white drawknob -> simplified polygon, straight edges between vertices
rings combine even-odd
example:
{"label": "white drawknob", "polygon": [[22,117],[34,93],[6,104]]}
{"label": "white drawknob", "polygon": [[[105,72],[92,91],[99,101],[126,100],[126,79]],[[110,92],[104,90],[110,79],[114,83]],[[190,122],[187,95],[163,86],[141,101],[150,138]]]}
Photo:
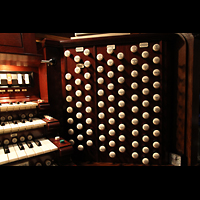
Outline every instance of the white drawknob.
{"label": "white drawknob", "polygon": [[109,66],[113,66],[114,65],[114,61],[111,59],[110,58],[107,62],[108,67]]}
{"label": "white drawknob", "polygon": [[115,96],[113,95],[109,95],[108,98],[109,101],[112,102],[115,100]]}
{"label": "white drawknob", "polygon": [[114,118],[110,118],[108,121],[110,125],[114,125],[115,123],[115,119]]}
{"label": "white drawknob", "polygon": [[114,131],[116,130],[113,129],[109,130],[109,134],[110,136],[114,136],[116,132]]}
{"label": "white drawknob", "polygon": [[127,150],[126,149],[124,146],[120,146],[122,147],[119,147],[119,152],[123,153]]}
{"label": "white drawknob", "polygon": [[120,124],[118,127],[120,131],[121,130],[122,131],[126,129],[124,128],[126,128],[124,124]]}
{"label": "white drawknob", "polygon": [[106,140],[105,136],[104,135],[100,135],[99,138],[100,141],[103,142]]}
{"label": "white drawknob", "polygon": [[82,102],[78,101],[76,104],[77,109],[78,108],[81,108],[82,106]]}
{"label": "white drawknob", "polygon": [[115,84],[112,83],[108,84],[107,88],[110,90],[113,90],[114,89],[114,85]]}
{"label": "white drawknob", "polygon": [[87,56],[91,55],[90,54],[90,50],[89,49],[85,49],[84,51],[84,55]]}
{"label": "white drawknob", "polygon": [[153,47],[153,50],[157,52],[158,51],[160,50],[160,45],[159,44],[155,44]]}
{"label": "white drawknob", "polygon": [[82,130],[83,128],[83,126],[80,122],[78,125],[77,123],[77,128],[78,130]]}
{"label": "white drawknob", "polygon": [[107,52],[108,54],[112,54],[114,51],[114,49],[112,48],[107,48]]}
{"label": "white drawknob", "polygon": [[86,132],[87,135],[90,136],[93,134],[93,130],[92,129],[88,129]]}
{"label": "white drawknob", "polygon": [[87,125],[92,124],[92,119],[91,118],[87,118],[86,120],[86,124],[89,124]]}
{"label": "white drawknob", "polygon": [[138,153],[137,152],[133,152],[132,155],[133,158],[136,159],[139,157]]}
{"label": "white drawknob", "polygon": [[120,112],[118,115],[118,116],[120,119],[124,119],[125,117],[125,113],[124,112]]}
{"label": "white drawknob", "polygon": [[78,63],[78,61],[79,63],[81,59],[80,56],[78,56],[78,55],[74,57],[74,61]]}
{"label": "white drawknob", "polygon": [[133,125],[137,125],[139,122],[137,118],[133,118],[135,119],[132,119],[132,123]]}
{"label": "white drawknob", "polygon": [[139,48],[135,45],[131,46],[130,50],[131,52],[136,53],[138,49]]}
{"label": "white drawknob", "polygon": [[103,101],[99,101],[98,103],[98,107],[101,108],[103,108],[105,104]]}
{"label": "white drawknob", "polygon": [[73,129],[69,129],[68,132],[69,135],[73,135],[74,134],[74,130]]}
{"label": "white drawknob", "polygon": [[159,76],[160,74],[160,70],[159,69],[155,69],[153,72],[154,77],[155,76]]}
{"label": "white drawknob", "polygon": [[91,102],[92,98],[90,95],[87,95],[85,98],[86,103],[87,102]]}
{"label": "white drawknob", "polygon": [[149,57],[149,52],[148,51],[144,51],[142,54],[142,57],[146,59],[147,58]]}
{"label": "white drawknob", "polygon": [[90,84],[86,84],[85,87],[85,88],[87,91],[91,90],[91,86],[92,87]]}
{"label": "white drawknob", "polygon": [[98,96],[103,96],[104,94],[104,90],[100,89],[99,91],[98,89]]}
{"label": "white drawknob", "polygon": [[102,111],[101,114],[100,112],[98,116],[99,118],[100,119],[104,119],[105,117],[105,115]]}
{"label": "white drawknob", "polygon": [[118,89],[118,93],[121,97],[122,96],[125,94],[125,90],[124,89],[120,89],[119,91]]}
{"label": "white drawknob", "polygon": [[149,164],[149,159],[148,158],[144,158],[142,161],[143,164],[145,165]]}
{"label": "white drawknob", "polygon": [[109,71],[107,74],[107,75],[109,78],[113,78],[114,76],[114,72],[113,71]]}
{"label": "white drawknob", "polygon": [[121,72],[123,72],[125,68],[124,65],[119,65],[118,67],[118,71]]}
{"label": "white drawknob", "polygon": [[73,99],[72,96],[67,96],[66,99],[67,102],[72,102]]}
{"label": "white drawknob", "polygon": [[82,145],[80,145],[77,147],[79,151],[83,151],[84,150],[84,146]]}
{"label": "white drawknob", "polygon": [[136,148],[140,145],[139,144],[137,141],[133,141],[132,144],[133,147]]}
{"label": "white drawknob", "polygon": [[135,129],[132,131],[132,135],[136,137],[137,136],[139,135],[139,131]]}
{"label": "white drawknob", "polygon": [[124,53],[121,52],[117,54],[117,58],[120,60],[122,60],[124,57]]}
{"label": "white drawknob", "polygon": [[142,127],[142,128],[144,131],[148,131],[150,128],[151,127],[147,124],[144,124]]}
{"label": "white drawknob", "polygon": [[146,135],[145,134],[142,138],[143,142],[149,142],[149,137]]}
{"label": "white drawknob", "polygon": [[104,83],[104,79],[101,77],[97,79],[98,84],[103,84]]}
{"label": "white drawknob", "polygon": [[90,79],[91,75],[88,71],[87,73],[84,74],[84,78],[86,79]]}
{"label": "white drawknob", "polygon": [[160,135],[160,131],[159,130],[155,130],[153,133],[153,134],[155,137],[159,137]]}
{"label": "white drawknob", "polygon": [[109,153],[109,155],[111,158],[115,158],[116,157],[116,153],[113,151]]}
{"label": "white drawknob", "polygon": [[152,157],[156,160],[160,158],[160,154],[158,153],[154,153]]}
{"label": "white drawknob", "polygon": [[106,151],[106,147],[104,146],[100,146],[99,150],[101,151],[99,152],[105,152]]}
{"label": "white drawknob", "polygon": [[133,65],[137,65],[138,63],[138,59],[137,58],[133,58],[132,60],[131,58],[131,64]]}
{"label": "white drawknob", "polygon": [[81,90],[77,90],[75,93],[76,96],[78,97],[82,96],[82,91]]}
{"label": "white drawknob", "polygon": [[108,110],[109,113],[114,113],[115,112],[115,108],[113,107],[109,107]]}
{"label": "white drawknob", "polygon": [[87,106],[85,110],[86,112],[87,113],[91,113],[92,111],[92,109],[89,105],[88,108]]}
{"label": "white drawknob", "polygon": [[100,61],[104,60],[103,59],[103,55],[102,54],[98,54],[97,56],[97,60]]}
{"label": "white drawknob", "polygon": [[67,73],[65,76],[66,80],[71,80],[72,76],[70,73]]}
{"label": "white drawknob", "polygon": [[144,83],[148,83],[149,81],[149,77],[147,76],[143,76],[142,79],[143,84]]}
{"label": "white drawknob", "polygon": [[98,129],[102,131],[105,130],[105,125],[104,124],[100,124],[98,128],[100,128]]}
{"label": "white drawknob", "polygon": [[86,144],[88,145],[86,146],[90,146],[89,147],[93,145],[93,141],[92,140],[88,140]]}
{"label": "white drawknob", "polygon": [[98,66],[97,69],[98,72],[101,73],[104,71],[104,67],[102,66]]}
{"label": "white drawknob", "polygon": [[123,84],[125,82],[125,78],[123,77],[119,77],[118,79],[118,83]]}
{"label": "white drawknob", "polygon": [[77,137],[78,140],[81,141],[84,139],[83,135],[79,134]]}
{"label": "white drawknob", "polygon": [[109,142],[109,146],[111,147],[115,147],[115,143],[116,145],[115,140],[114,142],[113,140]]}
{"label": "white drawknob", "polygon": [[155,64],[159,64],[160,62],[160,58],[158,57],[154,57],[153,60],[154,65]]}
{"label": "white drawknob", "polygon": [[90,61],[88,61],[88,60],[84,62],[84,66],[88,68],[88,66],[89,68],[91,64]]}
{"label": "white drawknob", "polygon": [[77,78],[75,81],[76,86],[77,85],[81,85],[81,79]]}
{"label": "white drawknob", "polygon": [[64,53],[65,57],[70,57],[71,53],[69,50],[66,50]]}
{"label": "white drawknob", "polygon": [[120,135],[119,138],[119,139],[120,142],[124,142],[126,138],[125,137],[124,135]]}
{"label": "white drawknob", "polygon": [[82,117],[83,116],[81,112],[78,112],[76,115],[77,119],[81,119]]}
{"label": "white drawknob", "polygon": [[160,147],[160,143],[158,142],[154,142],[153,145],[154,148],[159,148]]}
{"label": "white drawknob", "polygon": [[143,147],[142,150],[142,152],[146,154],[149,153],[149,148],[147,147]]}
{"label": "white drawknob", "polygon": [[161,110],[162,109],[158,106],[155,106],[153,109],[153,110],[155,113],[159,113]]}
{"label": "white drawknob", "polygon": [[133,106],[132,109],[133,114],[134,113],[138,113],[139,109],[137,106]]}
{"label": "white drawknob", "polygon": [[76,67],[74,70],[76,74],[80,74],[81,70],[81,68],[80,67]]}
{"label": "white drawknob", "polygon": [[149,65],[146,63],[142,65],[142,69],[145,71],[147,71],[149,69]]}

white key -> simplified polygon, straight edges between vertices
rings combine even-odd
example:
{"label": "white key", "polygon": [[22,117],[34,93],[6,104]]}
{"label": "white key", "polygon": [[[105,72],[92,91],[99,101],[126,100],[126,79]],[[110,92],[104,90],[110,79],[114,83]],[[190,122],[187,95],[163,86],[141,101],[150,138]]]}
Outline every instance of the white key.
{"label": "white key", "polygon": [[16,144],[13,145],[13,146],[17,154],[19,160],[20,160],[24,159],[28,157],[25,151],[26,150],[20,150],[18,145]]}
{"label": "white key", "polygon": [[32,123],[28,121],[25,122],[26,128],[26,130],[30,130],[34,128],[31,127],[33,127]]}
{"label": "white key", "polygon": [[7,154],[9,162],[13,162],[18,160],[18,157],[16,152],[13,146],[14,145],[8,145],[8,146],[10,153]]}
{"label": "white key", "polygon": [[14,111],[14,106],[9,104],[7,106],[7,111]]}
{"label": "white key", "polygon": [[4,127],[3,125],[4,133],[5,135],[5,133],[9,133],[13,130],[12,129],[9,123],[7,123],[7,125],[6,123]]}
{"label": "white key", "polygon": [[55,151],[58,150],[58,147],[51,142],[50,140],[42,138],[43,139],[39,139],[39,141],[40,141],[42,145],[44,145],[48,146],[48,147],[51,151]]}
{"label": "white key", "polygon": [[0,125],[0,134],[3,134],[4,133],[4,129],[3,126]]}
{"label": "white key", "polygon": [[18,124],[10,123],[11,128],[12,132],[12,133],[17,132],[19,131],[19,127]]}
{"label": "white key", "polygon": [[30,141],[32,143],[33,147],[33,149],[36,155],[40,155],[44,153],[42,149],[43,148],[41,148],[34,143],[36,142]]}
{"label": "white key", "polygon": [[20,104],[14,103],[13,102],[14,110],[15,111],[20,110]]}
{"label": "white key", "polygon": [[19,131],[23,131],[26,130],[26,124],[21,122],[19,122],[18,121]]}
{"label": "white key", "polygon": [[19,107],[20,105],[20,110],[25,110],[26,108],[26,104],[21,102],[20,101]]}
{"label": "white key", "polygon": [[44,138],[42,139],[37,140],[41,143],[40,149],[41,147],[42,149],[45,153],[51,152],[51,150],[47,145],[45,142],[45,139]]}
{"label": "white key", "polygon": [[33,149],[34,148],[29,148],[27,144],[24,142],[22,144],[24,147],[26,153],[28,157],[32,157],[36,156],[36,154]]}
{"label": "white key", "polygon": [[6,112],[9,105],[10,104],[2,104],[1,107],[1,112]]}
{"label": "white key", "polygon": [[0,165],[2,165],[8,163],[8,158],[7,154],[5,154],[3,147],[0,147]]}

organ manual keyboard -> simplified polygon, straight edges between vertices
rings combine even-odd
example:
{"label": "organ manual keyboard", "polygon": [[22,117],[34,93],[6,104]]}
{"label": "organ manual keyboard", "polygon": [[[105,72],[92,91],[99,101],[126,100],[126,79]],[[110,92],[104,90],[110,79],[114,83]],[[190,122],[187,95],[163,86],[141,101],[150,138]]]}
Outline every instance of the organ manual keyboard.
{"label": "organ manual keyboard", "polygon": [[198,139],[198,117],[199,73],[198,69],[200,48],[199,41],[194,38],[192,34],[155,34],[139,34],[124,36],[119,36],[70,40],[66,41],[56,41],[44,40],[42,43],[45,57],[49,59],[54,56],[57,60],[55,68],[48,68],[48,77],[50,90],[49,98],[53,105],[51,112],[61,123],[62,136],[74,146],[73,160],[79,164],[87,162],[131,164],[136,165],[197,165],[198,161],[199,144]]}
{"label": "organ manual keyboard", "polygon": [[[11,33],[6,35],[2,33],[0,36],[0,165],[6,165],[45,166],[66,164],[72,151],[71,144],[59,137],[60,131],[60,122],[54,118],[49,116],[49,111],[51,108],[48,98],[47,75],[47,64],[41,64],[42,56],[43,55],[37,54],[34,34],[26,34]],[[1,47],[1,39],[4,40],[4,45]],[[16,43],[16,48],[11,47]],[[14,38],[18,41],[12,40]]]}

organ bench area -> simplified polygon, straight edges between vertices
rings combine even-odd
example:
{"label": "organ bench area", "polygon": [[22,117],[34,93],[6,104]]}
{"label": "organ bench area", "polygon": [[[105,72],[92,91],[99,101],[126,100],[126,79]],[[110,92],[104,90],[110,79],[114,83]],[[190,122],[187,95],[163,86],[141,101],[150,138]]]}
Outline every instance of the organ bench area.
{"label": "organ bench area", "polygon": [[119,36],[61,41],[43,40],[42,44],[44,55],[46,59],[56,58],[57,62],[56,66],[48,68],[49,97],[52,106],[51,113],[61,122],[61,135],[73,145],[74,151],[72,157],[74,162],[79,165],[119,165],[148,166],[173,165],[177,166],[186,165],[198,165],[199,147],[198,127],[199,91],[199,57],[200,49],[199,40],[194,38],[193,34],[155,34],[137,34],[126,36]]}
{"label": "organ bench area", "polygon": [[0,165],[21,166],[47,166],[66,165],[72,150],[71,144],[59,136],[60,124],[58,120],[48,115],[51,108],[48,99],[48,92],[46,75],[47,71],[45,65],[41,63],[43,56],[37,53],[36,49],[35,34],[23,33],[7,33],[9,34],[0,33]]}

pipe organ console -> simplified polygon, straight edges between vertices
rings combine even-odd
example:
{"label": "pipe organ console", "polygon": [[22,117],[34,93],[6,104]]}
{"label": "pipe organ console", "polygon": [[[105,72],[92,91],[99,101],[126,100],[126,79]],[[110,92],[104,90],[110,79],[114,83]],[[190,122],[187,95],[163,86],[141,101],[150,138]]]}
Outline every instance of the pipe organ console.
{"label": "pipe organ console", "polygon": [[113,163],[137,165],[197,165],[199,161],[198,157],[199,147],[198,127],[199,89],[199,69],[198,71],[200,49],[199,40],[196,40],[192,34],[137,34],[133,35],[70,40],[57,42],[49,40],[42,41],[43,51],[46,59],[57,58],[57,65],[48,68],[49,92],[49,101],[53,102],[51,112],[61,123],[62,137],[68,140],[74,147],[73,160],[77,163]]}
{"label": "pipe organ console", "polygon": [[38,54],[36,50],[35,35],[26,33],[23,34],[13,33],[7,34],[0,34],[0,165],[22,166],[46,166],[66,164],[72,151],[72,145],[60,137],[60,122],[56,119],[49,116],[49,111],[51,108],[48,98],[47,73],[47,64],[41,64],[42,55]]}

